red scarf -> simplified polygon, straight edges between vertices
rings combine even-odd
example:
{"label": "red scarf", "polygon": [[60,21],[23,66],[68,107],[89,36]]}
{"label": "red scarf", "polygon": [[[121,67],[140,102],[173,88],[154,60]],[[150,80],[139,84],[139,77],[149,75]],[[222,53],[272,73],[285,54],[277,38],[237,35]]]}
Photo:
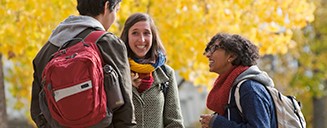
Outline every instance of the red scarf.
{"label": "red scarf", "polygon": [[153,73],[139,73],[139,78],[141,79],[141,83],[138,88],[137,91],[141,93],[150,88],[152,84],[154,81],[152,74]]}
{"label": "red scarf", "polygon": [[239,67],[234,67],[225,73],[224,74],[220,74],[218,78],[216,80],[213,87],[209,93],[207,99],[207,106],[209,109],[218,113],[221,115],[223,115],[225,111],[225,106],[228,104],[229,92],[235,79],[244,71],[250,67],[244,66],[237,66]]}

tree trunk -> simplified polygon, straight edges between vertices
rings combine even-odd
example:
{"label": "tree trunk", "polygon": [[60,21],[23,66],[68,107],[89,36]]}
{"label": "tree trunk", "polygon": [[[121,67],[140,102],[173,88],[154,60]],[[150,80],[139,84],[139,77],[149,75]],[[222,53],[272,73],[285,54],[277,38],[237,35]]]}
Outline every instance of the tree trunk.
{"label": "tree trunk", "polygon": [[313,123],[313,128],[327,128],[327,109],[326,111],[327,105],[327,96],[325,96],[321,98],[314,98],[313,102],[314,106],[313,111],[314,111],[313,120],[312,119]]}
{"label": "tree trunk", "polygon": [[3,66],[2,59],[2,55],[0,52],[0,128],[6,128],[8,127],[7,122],[6,104],[5,91],[4,83]]}
{"label": "tree trunk", "polygon": [[[314,113],[312,122],[313,124],[313,128],[327,128],[327,108],[326,110],[327,106],[327,97],[326,95],[320,98],[313,98],[313,115]],[[327,85],[327,80],[324,83],[326,88]]]}

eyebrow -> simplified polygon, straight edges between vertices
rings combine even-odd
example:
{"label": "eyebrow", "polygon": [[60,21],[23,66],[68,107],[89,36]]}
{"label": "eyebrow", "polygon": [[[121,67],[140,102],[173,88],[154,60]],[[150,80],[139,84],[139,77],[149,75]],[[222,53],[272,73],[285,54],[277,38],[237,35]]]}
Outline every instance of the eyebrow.
{"label": "eyebrow", "polygon": [[147,32],[152,32],[151,29],[143,29],[135,28],[133,29],[129,29],[132,31],[138,31],[145,30]]}

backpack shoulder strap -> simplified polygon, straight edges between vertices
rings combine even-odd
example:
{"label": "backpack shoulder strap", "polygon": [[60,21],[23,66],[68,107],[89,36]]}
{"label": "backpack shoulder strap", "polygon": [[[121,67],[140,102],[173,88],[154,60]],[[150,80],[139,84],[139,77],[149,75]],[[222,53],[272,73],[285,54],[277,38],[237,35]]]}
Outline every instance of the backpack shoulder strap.
{"label": "backpack shoulder strap", "polygon": [[[244,79],[242,80],[239,82],[238,82],[236,86],[234,85],[230,90],[228,101],[227,110],[227,117],[229,121],[230,119],[230,106],[232,97],[233,91],[234,90],[234,99],[236,103],[236,105],[238,109],[241,116],[243,117],[242,109],[240,103],[240,92],[239,94],[240,86],[248,79]],[[235,90],[233,89],[235,88]]]}
{"label": "backpack shoulder strap", "polygon": [[236,86],[234,94],[235,100],[237,107],[242,114],[242,108],[240,104],[240,92],[239,92],[241,85],[248,79],[243,79],[245,80],[241,80]]}
{"label": "backpack shoulder strap", "polygon": [[[164,82],[161,87],[161,88],[163,92],[165,97],[166,97],[168,88],[169,86],[169,82],[167,81],[168,82]],[[166,65],[159,66],[161,67],[161,68],[167,76],[168,76],[166,67],[164,66]]]}
{"label": "backpack shoulder strap", "polygon": [[92,42],[89,44],[94,45],[94,47],[97,53],[98,53],[101,60],[102,65],[104,62],[100,51],[96,44],[101,37],[107,33],[106,31],[101,31],[101,30],[99,31],[93,31],[85,37],[84,42]]}
{"label": "backpack shoulder strap", "polygon": [[78,36],[81,36],[79,35],[66,42],[61,46],[58,49],[58,51],[69,47],[74,45],[78,43],[79,42],[97,42],[100,37],[101,37],[108,32],[100,30],[99,30],[93,30],[95,31],[91,31],[83,38]]}
{"label": "backpack shoulder strap", "polygon": [[92,42],[96,43],[100,38],[101,37],[108,32],[104,31],[92,31],[90,34],[85,37],[84,41],[87,42]]}
{"label": "backpack shoulder strap", "polygon": [[161,67],[160,65],[161,68],[168,77],[167,73],[167,70],[165,65],[164,63]]}

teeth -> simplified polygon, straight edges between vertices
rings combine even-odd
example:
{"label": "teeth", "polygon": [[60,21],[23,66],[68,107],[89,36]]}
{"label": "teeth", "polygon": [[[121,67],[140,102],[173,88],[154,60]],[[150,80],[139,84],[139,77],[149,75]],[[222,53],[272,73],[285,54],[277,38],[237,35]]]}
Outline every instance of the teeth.
{"label": "teeth", "polygon": [[139,46],[141,45],[138,46],[136,47],[141,49],[145,47],[144,45]]}

